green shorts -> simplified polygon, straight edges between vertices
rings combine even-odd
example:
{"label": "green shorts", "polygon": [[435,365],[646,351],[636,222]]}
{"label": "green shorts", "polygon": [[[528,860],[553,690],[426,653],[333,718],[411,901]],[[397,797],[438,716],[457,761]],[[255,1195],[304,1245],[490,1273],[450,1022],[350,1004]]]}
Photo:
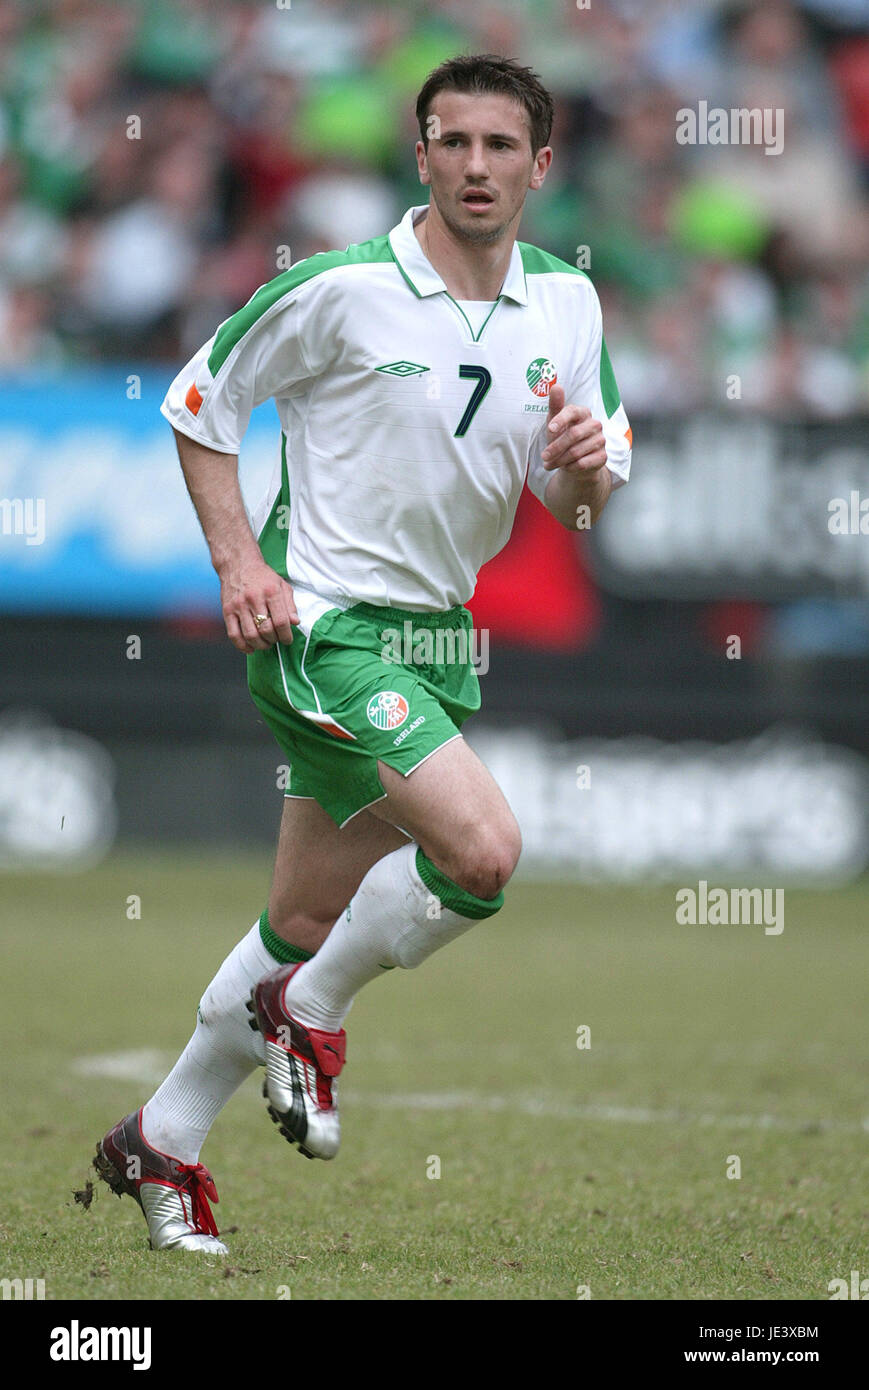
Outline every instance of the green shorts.
{"label": "green shorts", "polygon": [[480,708],[479,682],[473,663],[472,616],[462,605],[440,613],[417,613],[360,603],[348,609],[331,608],[316,619],[307,635],[298,627],[292,645],[277,644],[247,657],[250,693],[285,754],[290,770],[286,795],[314,798],[340,826],[385,794],[377,772],[378,759],[406,776],[440,747],[459,735],[461,723]]}

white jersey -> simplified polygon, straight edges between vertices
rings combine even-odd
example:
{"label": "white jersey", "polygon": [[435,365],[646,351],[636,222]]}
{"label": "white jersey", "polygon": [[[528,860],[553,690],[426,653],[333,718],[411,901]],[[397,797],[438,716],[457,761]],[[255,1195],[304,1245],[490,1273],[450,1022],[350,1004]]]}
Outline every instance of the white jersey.
{"label": "white jersey", "polygon": [[254,522],[265,559],[291,583],[342,606],[358,601],[415,611],[444,610],[471,598],[479,569],[507,543],[524,483],[541,499],[551,475],[541,465],[550,386],[563,385],[566,402],[586,406],[604,425],[609,468],[617,486],[629,479],[631,434],[603,339],[599,298],[585,273],[537,248],[516,242],[499,298],[479,326],[474,328],[424,253],[412,228],[428,207],[413,207],[387,236],[301,261],[258,290],[244,307],[228,319],[173,381],[160,410],[179,431],[215,450],[236,455],[253,407],[273,396],[282,428],[281,457],[270,493]]}

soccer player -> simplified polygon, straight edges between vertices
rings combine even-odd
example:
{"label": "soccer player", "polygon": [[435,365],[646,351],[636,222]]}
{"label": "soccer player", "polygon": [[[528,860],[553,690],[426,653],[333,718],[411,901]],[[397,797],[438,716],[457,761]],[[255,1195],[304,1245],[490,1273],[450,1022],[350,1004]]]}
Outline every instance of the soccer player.
{"label": "soccer player", "polygon": [[[524,483],[564,527],[591,524],[630,471],[631,434],[604,343],[598,297],[584,272],[516,238],[526,195],[542,186],[551,161],[552,99],[533,72],[507,59],[486,55],[449,59],[428,77],[418,97],[418,170],[431,202],[411,208],[387,236],[303,260],[259,289],[176,377],[161,409],[174,428],[182,469],[217,571],[228,638],[247,656],[250,691],[291,767],[268,907],[231,953],[201,998],[194,1035],[171,1073],[144,1107],[115,1126],[98,1144],[95,1167],[117,1193],[133,1195],[144,1210],[152,1247],[224,1253],[209,1206],[217,1194],[199,1153],[216,1114],[255,1067],[265,1063],[264,1095],[282,1134],[310,1158],[331,1159],[339,1147],[336,1080],[345,1062],[344,1021],[357,991],[392,967],[412,968],[499,909],[521,850],[518,825],[497,784],[459,731],[480,704],[467,609],[480,567],[506,544]],[[280,462],[270,494],[252,530],[238,486],[237,455],[252,407],[273,397],[281,423]]]}

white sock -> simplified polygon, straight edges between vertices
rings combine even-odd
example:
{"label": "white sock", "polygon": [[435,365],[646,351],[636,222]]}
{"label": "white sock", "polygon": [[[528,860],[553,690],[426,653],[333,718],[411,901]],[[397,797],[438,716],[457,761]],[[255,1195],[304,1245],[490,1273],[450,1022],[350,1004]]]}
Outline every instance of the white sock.
{"label": "white sock", "polygon": [[264,1038],[250,1028],[245,1004],[255,983],[279,964],[263,944],[258,920],[225,960],[200,1001],[196,1029],[177,1063],[142,1111],[142,1129],[148,1143],[185,1163],[195,1163],[214,1119],[244,1079],[264,1060]]}
{"label": "white sock", "polygon": [[[305,1025],[329,1032],[339,1032],[356,992],[390,967],[414,968],[430,955],[474,926],[480,915],[468,917],[442,905],[420,876],[416,862],[418,844],[411,843],[383,857],[369,870],[347,909],[338,919],[322,947],[291,978],[284,991],[285,1007]],[[451,885],[471,905],[481,902]]]}

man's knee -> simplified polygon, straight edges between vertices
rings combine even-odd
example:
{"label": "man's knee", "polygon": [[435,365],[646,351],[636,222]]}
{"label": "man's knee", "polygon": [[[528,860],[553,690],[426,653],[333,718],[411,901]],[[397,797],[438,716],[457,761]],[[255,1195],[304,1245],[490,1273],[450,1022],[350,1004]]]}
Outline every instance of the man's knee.
{"label": "man's knee", "polygon": [[450,877],[466,891],[481,899],[492,900],[506,885],[514,871],[521,853],[521,835],[516,820],[511,817],[502,821],[485,823],[475,828],[456,849],[452,859]]}
{"label": "man's knee", "polygon": [[312,913],[298,910],[297,908],[270,902],[268,912],[268,923],[274,933],[289,943],[307,950],[316,951],[326,938],[343,908],[332,912],[329,908],[323,913]]}

